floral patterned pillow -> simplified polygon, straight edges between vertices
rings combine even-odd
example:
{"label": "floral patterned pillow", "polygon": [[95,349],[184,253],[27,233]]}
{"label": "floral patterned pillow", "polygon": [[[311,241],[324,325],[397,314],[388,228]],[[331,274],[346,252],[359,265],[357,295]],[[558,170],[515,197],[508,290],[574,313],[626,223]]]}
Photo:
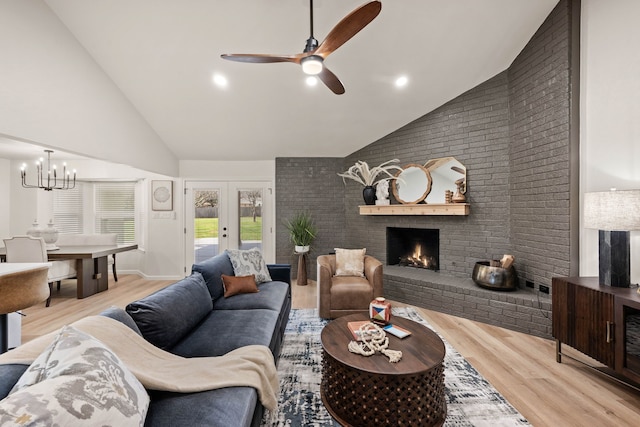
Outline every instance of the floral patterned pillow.
{"label": "floral patterned pillow", "polygon": [[243,250],[227,249],[226,251],[233,266],[234,274],[236,276],[244,276],[255,275],[256,284],[272,281],[261,251],[257,248],[253,248],[248,250]]}
{"label": "floral patterned pillow", "polygon": [[351,276],[364,277],[364,259],[366,252],[366,248],[360,249],[350,249],[334,248],[336,253],[336,276]]}
{"label": "floral patterned pillow", "polygon": [[30,366],[18,381],[7,397],[0,402],[0,425],[40,426],[45,425],[72,426],[143,426],[149,403],[149,396],[140,382],[106,346],[91,336],[69,326],[65,326],[56,337],[53,342]]}

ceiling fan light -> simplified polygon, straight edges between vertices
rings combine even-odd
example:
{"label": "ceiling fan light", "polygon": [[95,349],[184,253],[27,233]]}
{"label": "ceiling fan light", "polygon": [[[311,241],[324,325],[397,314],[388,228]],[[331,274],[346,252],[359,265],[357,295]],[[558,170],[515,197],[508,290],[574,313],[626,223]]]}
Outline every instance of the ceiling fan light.
{"label": "ceiling fan light", "polygon": [[317,55],[312,55],[307,57],[306,57],[301,60],[301,65],[304,73],[310,75],[317,75],[322,71],[323,67],[323,58]]}

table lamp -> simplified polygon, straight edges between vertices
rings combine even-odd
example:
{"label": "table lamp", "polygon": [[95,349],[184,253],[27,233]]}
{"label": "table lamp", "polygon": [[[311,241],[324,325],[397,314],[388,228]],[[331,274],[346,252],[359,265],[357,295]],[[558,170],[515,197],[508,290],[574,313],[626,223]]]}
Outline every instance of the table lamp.
{"label": "table lamp", "polygon": [[585,193],[584,202],[584,228],[599,229],[599,278],[600,284],[616,287],[630,287],[630,240],[629,231],[640,230],[640,190],[614,190],[605,192],[595,192]]}
{"label": "table lamp", "polygon": [[[47,275],[49,267],[48,264],[40,264],[38,267],[17,271],[0,274],[0,354],[8,351],[8,325],[7,314],[30,307],[40,302],[44,302],[48,297],[50,292],[47,279]],[[13,263],[3,263],[3,267],[8,267],[12,265],[21,265]]]}

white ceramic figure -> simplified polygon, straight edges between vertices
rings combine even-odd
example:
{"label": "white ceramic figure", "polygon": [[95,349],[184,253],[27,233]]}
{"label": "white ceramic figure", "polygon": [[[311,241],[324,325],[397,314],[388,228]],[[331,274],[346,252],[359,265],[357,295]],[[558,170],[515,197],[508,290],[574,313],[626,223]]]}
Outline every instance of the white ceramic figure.
{"label": "white ceramic figure", "polygon": [[388,205],[390,202],[388,198],[389,194],[389,184],[388,180],[384,180],[379,182],[376,186],[376,205]]}

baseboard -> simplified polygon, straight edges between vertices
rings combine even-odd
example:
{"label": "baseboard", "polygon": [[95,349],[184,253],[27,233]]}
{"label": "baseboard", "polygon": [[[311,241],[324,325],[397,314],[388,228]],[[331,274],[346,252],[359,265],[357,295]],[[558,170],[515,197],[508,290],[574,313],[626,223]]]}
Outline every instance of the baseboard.
{"label": "baseboard", "polygon": [[[125,274],[134,274],[139,276],[146,280],[181,280],[186,276],[177,275],[163,276],[149,275],[145,274],[138,270],[122,270],[118,269],[117,272],[118,275]],[[111,277],[113,275],[110,273]]]}

